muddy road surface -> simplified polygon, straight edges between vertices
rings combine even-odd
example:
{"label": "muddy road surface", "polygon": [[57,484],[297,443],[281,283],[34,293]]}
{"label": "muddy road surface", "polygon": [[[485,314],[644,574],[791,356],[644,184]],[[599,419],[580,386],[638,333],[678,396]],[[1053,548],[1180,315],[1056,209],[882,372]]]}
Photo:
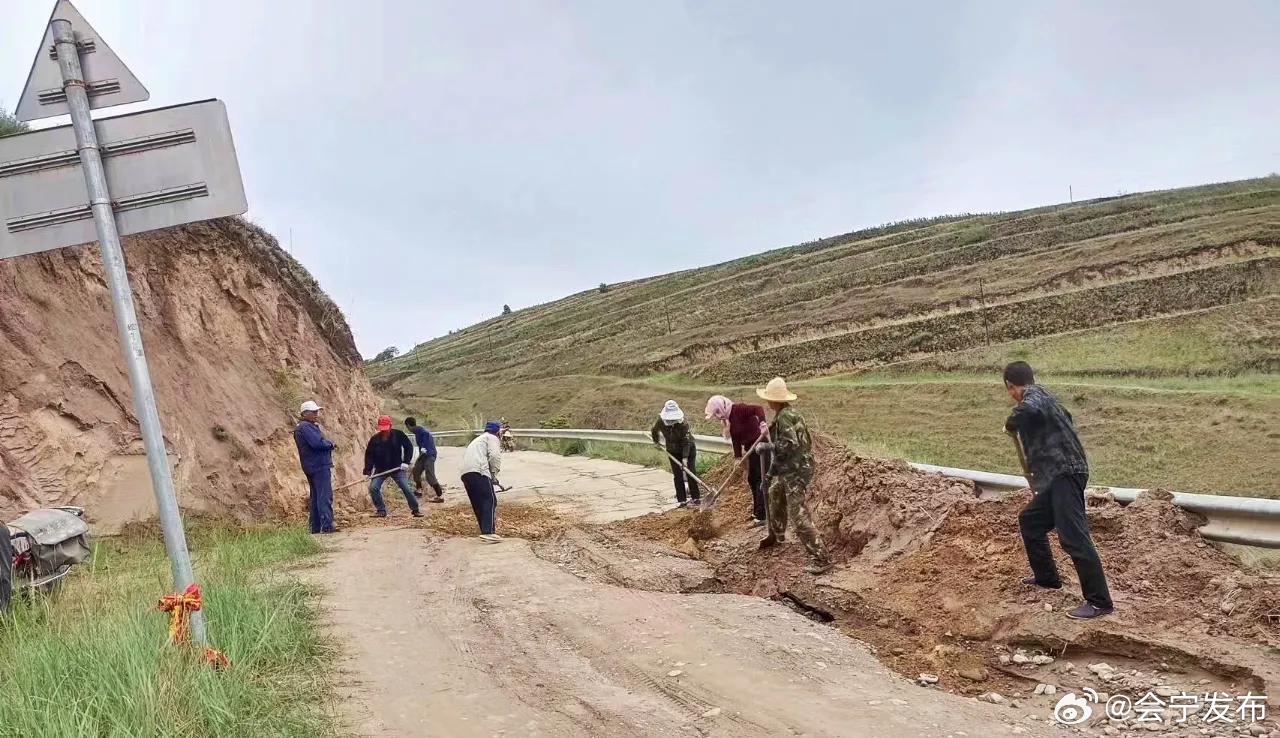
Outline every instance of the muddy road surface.
{"label": "muddy road surface", "polygon": [[883,667],[865,646],[772,600],[725,594],[690,594],[630,588],[587,573],[610,570],[640,572],[647,580],[636,585],[660,588],[663,580],[697,587],[691,561],[653,551],[644,562],[633,558],[606,561],[556,550],[537,555],[529,542],[513,538],[491,546],[471,538],[445,537],[421,528],[380,527],[354,530],[326,538],[333,550],[315,576],[328,589],[329,626],[348,654],[341,668],[351,722],[362,735],[379,737],[758,736],[883,736],[887,737],[1049,735],[1057,731],[1004,708],[917,687]]}

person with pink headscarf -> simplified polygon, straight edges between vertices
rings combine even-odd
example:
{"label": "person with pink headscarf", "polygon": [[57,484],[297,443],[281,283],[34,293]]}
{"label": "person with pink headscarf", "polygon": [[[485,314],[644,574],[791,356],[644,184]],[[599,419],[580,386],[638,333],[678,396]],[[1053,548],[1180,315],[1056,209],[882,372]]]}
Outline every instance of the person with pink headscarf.
{"label": "person with pink headscarf", "polygon": [[741,459],[745,452],[751,451],[751,458],[747,459],[749,485],[752,491],[753,504],[752,523],[757,527],[764,524],[766,514],[764,480],[771,462],[771,453],[761,449],[752,450],[759,439],[768,432],[765,409],[761,406],[747,403],[734,403],[726,397],[717,395],[710,398],[705,409],[707,419],[718,419],[723,423],[723,436],[731,442],[735,458]]}

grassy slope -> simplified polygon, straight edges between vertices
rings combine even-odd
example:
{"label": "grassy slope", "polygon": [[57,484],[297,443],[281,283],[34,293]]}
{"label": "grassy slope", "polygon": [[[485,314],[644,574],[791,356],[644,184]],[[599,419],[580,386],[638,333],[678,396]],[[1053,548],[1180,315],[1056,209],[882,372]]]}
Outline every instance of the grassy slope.
{"label": "grassy slope", "polygon": [[[694,416],[712,391],[749,399],[749,387],[778,372],[801,382],[804,408],[814,422],[866,451],[944,464],[1013,472],[1017,462],[998,427],[1008,406],[997,372],[1008,359],[1028,359],[1074,411],[1100,483],[1280,497],[1280,481],[1265,470],[1280,468],[1280,291],[1276,275],[1280,190],[1271,178],[936,224],[889,233],[858,234],[580,295],[512,314],[420,346],[402,358],[371,368],[376,386],[440,428],[469,424],[481,416],[504,414],[515,426],[535,424],[558,413],[585,427],[645,427],[660,402],[673,396]],[[670,333],[665,305],[675,306]]]}
{"label": "grassy slope", "polygon": [[56,599],[14,603],[12,617],[0,626],[0,733],[38,738],[213,737],[274,736],[304,738],[337,735],[336,721],[326,704],[334,702],[329,664],[334,655],[320,640],[312,592],[292,579],[269,576],[271,569],[293,563],[318,551],[314,539],[298,528],[247,533],[229,529],[196,529],[191,539],[205,599],[207,628],[213,643],[230,657],[232,666],[217,672],[182,648],[166,645],[167,615],[153,610],[158,597],[170,589],[169,568],[160,542],[97,542],[93,558],[69,577]]}

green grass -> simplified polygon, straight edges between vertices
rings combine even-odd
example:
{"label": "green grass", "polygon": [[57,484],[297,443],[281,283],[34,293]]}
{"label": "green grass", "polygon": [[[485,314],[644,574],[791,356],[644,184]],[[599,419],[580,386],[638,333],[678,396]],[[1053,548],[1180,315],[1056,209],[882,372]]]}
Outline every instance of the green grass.
{"label": "green grass", "polygon": [[[1221,394],[1225,393],[1246,394],[1280,395],[1280,375],[1271,373],[1221,377],[1113,377],[1052,372],[1054,386],[1058,388],[1102,388],[1122,390],[1197,394]],[[990,386],[999,377],[995,372],[984,374],[961,372],[927,372],[909,373],[873,371],[850,375],[840,375],[792,383],[796,387],[860,387],[931,384],[982,385]]]}
{"label": "green grass", "polygon": [[247,532],[227,527],[196,528],[190,539],[205,605],[205,622],[212,644],[228,655],[231,667],[214,671],[187,647],[167,645],[167,615],[153,609],[159,597],[172,589],[164,547],[157,541],[112,540],[95,543],[92,560],[73,571],[55,597],[16,602],[0,629],[0,733],[28,738],[193,738],[269,736],[307,738],[340,735],[331,707],[335,699],[331,679],[334,651],[323,643],[319,629],[316,593],[291,577],[272,574],[318,552],[316,541],[299,527]]}

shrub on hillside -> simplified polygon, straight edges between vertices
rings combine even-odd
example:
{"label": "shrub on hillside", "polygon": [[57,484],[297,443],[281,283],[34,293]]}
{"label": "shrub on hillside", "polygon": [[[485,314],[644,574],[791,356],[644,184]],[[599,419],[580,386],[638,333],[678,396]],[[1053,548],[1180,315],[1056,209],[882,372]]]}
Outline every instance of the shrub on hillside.
{"label": "shrub on hillside", "polygon": [[540,429],[567,429],[569,426],[569,418],[562,413],[551,418],[546,419],[539,422]]}

